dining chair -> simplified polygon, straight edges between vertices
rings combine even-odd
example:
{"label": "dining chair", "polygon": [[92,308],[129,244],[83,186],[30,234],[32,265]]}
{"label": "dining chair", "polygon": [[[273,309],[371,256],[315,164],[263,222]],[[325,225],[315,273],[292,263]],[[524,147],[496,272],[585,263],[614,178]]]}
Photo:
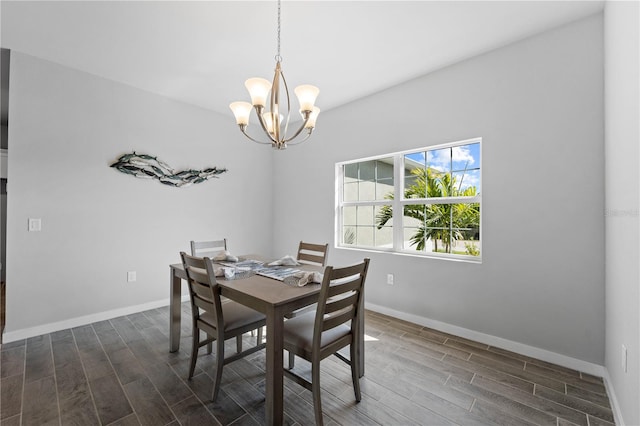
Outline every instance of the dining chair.
{"label": "dining chair", "polygon": [[[210,258],[193,256],[181,252],[182,261],[187,277],[192,311],[193,327],[193,342],[189,375],[189,379],[193,378],[199,348],[212,342],[216,341],[216,368],[211,401],[216,401],[219,391],[223,366],[264,348],[266,343],[260,343],[243,351],[239,350],[233,355],[225,358],[225,341],[234,337],[240,337],[246,332],[262,328],[266,323],[266,317],[261,313],[231,300],[222,303],[220,297],[220,290],[215,277],[213,262]],[[206,332],[207,337],[204,341],[200,341],[200,331]]]}
{"label": "dining chair", "polygon": [[[360,313],[364,306],[363,291],[370,260],[366,257],[362,263],[342,268],[334,268],[328,265],[325,269],[316,311],[303,314],[284,322],[284,347],[289,353],[307,360],[312,364],[311,381],[295,373],[291,364],[283,371],[286,376],[312,391],[316,425],[323,425],[320,386],[320,361],[333,354],[350,366],[356,402],[361,400],[359,380],[359,354],[361,350],[358,335]],[[337,352],[346,346],[350,346],[350,359]]]}
{"label": "dining chair", "polygon": [[[221,251],[227,251],[227,240],[225,238],[220,240],[202,241],[191,241],[190,243],[192,256],[213,258]],[[242,352],[242,336],[237,336],[237,352]],[[262,329],[260,329],[257,336],[258,342],[259,344],[262,340],[263,336]],[[211,345],[207,345],[209,354],[212,350]],[[255,330],[251,330],[251,335],[255,337]],[[226,298],[222,297],[221,300],[226,303]]]}
{"label": "dining chair", "polygon": [[[297,259],[299,263],[324,267],[326,264],[328,252],[328,244],[317,244],[300,241],[297,255]],[[315,304],[314,304],[285,314],[285,318],[290,319],[307,312],[313,311],[315,308]],[[292,362],[293,357],[290,353],[290,362]]]}
{"label": "dining chair", "polygon": [[310,264],[324,267],[326,263],[328,251],[328,244],[316,244],[300,241],[297,256],[297,260],[301,263],[306,264]]}
{"label": "dining chair", "polygon": [[193,256],[214,258],[217,253],[221,251],[227,250],[227,242],[225,238],[221,240],[203,241],[190,241],[191,249],[191,255]]}

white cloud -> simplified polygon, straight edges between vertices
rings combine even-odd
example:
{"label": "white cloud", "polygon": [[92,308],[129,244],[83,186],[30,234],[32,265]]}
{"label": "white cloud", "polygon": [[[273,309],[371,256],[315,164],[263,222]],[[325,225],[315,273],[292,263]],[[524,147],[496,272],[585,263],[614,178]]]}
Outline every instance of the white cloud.
{"label": "white cloud", "polygon": [[466,146],[460,146],[454,147],[452,149],[453,158],[453,162],[468,162],[468,166],[474,164],[474,159],[470,152],[469,148]]}

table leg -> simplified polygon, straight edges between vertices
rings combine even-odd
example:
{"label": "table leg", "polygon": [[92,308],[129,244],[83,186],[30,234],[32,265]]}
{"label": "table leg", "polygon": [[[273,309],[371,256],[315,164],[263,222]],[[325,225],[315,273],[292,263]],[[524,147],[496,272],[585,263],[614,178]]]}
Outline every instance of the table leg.
{"label": "table leg", "polygon": [[266,377],[265,396],[266,422],[270,425],[282,425],[284,416],[283,413],[283,333],[284,313],[277,310],[270,310],[266,315],[267,338],[266,347]]}
{"label": "table leg", "polygon": [[175,274],[175,270],[172,266],[170,269],[170,321],[169,328],[170,352],[175,352],[179,350],[181,329],[181,285],[182,279]]}

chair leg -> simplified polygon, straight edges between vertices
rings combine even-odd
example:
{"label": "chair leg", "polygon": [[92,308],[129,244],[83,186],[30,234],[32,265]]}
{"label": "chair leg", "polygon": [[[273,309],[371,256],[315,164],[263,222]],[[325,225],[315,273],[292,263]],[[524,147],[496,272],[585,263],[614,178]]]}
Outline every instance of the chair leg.
{"label": "chair leg", "polygon": [[321,401],[320,376],[320,365],[319,361],[312,364],[312,390],[314,410],[315,416],[316,426],[323,426],[323,421]]}
{"label": "chair leg", "polygon": [[350,362],[352,377],[353,385],[356,401],[359,402],[361,401],[361,395],[359,381],[359,359],[357,355],[358,351],[356,342],[352,342],[350,346]]}
{"label": "chair leg", "polygon": [[[209,342],[207,345],[207,353],[210,354],[212,353],[212,342]],[[208,336],[207,334],[207,338],[210,338],[209,334]]]}
{"label": "chair leg", "polygon": [[[257,345],[261,344],[263,339],[263,327],[259,327],[257,333]],[[252,336],[254,335],[253,333],[254,329],[252,332]]]}
{"label": "chair leg", "polygon": [[188,379],[192,379],[195,369],[199,346],[199,341],[200,333],[199,329],[196,328],[194,323],[193,332],[191,360]]}
{"label": "chair leg", "polygon": [[212,395],[212,401],[216,401],[219,391],[223,369],[224,363],[224,341],[222,337],[216,340],[217,344],[216,351],[216,368],[214,381]]}
{"label": "chair leg", "polygon": [[288,367],[290,370],[294,368],[295,360],[295,355],[294,353],[289,351],[289,356]]}
{"label": "chair leg", "polygon": [[237,353],[241,353],[242,351],[243,342],[242,341],[242,335],[241,335],[236,336]]}

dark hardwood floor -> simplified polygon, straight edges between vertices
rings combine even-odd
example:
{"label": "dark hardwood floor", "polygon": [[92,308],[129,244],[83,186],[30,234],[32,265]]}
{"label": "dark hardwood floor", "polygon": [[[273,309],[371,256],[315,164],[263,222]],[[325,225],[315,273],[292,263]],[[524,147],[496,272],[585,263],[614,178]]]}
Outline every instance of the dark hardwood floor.
{"label": "dark hardwood floor", "polygon": [[[191,333],[189,305],[184,303],[181,350],[176,353],[168,353],[168,308],[161,308],[2,345],[1,353],[0,417],[2,425],[219,425],[264,425],[264,351],[225,366],[220,396],[215,404],[209,401],[212,384],[213,357],[201,349],[195,378],[187,380]],[[348,366],[334,357],[323,360],[321,377],[324,420],[327,425],[514,425],[593,426],[613,424],[613,416],[602,379],[371,312],[366,313],[366,371],[361,383],[363,395],[361,403],[355,404]],[[285,377],[285,415],[287,424],[312,425],[314,421],[311,393]],[[296,370],[310,370],[303,360],[296,360]],[[229,341],[227,353],[234,353],[235,342]],[[255,339],[246,334],[245,345],[251,345]]]}

